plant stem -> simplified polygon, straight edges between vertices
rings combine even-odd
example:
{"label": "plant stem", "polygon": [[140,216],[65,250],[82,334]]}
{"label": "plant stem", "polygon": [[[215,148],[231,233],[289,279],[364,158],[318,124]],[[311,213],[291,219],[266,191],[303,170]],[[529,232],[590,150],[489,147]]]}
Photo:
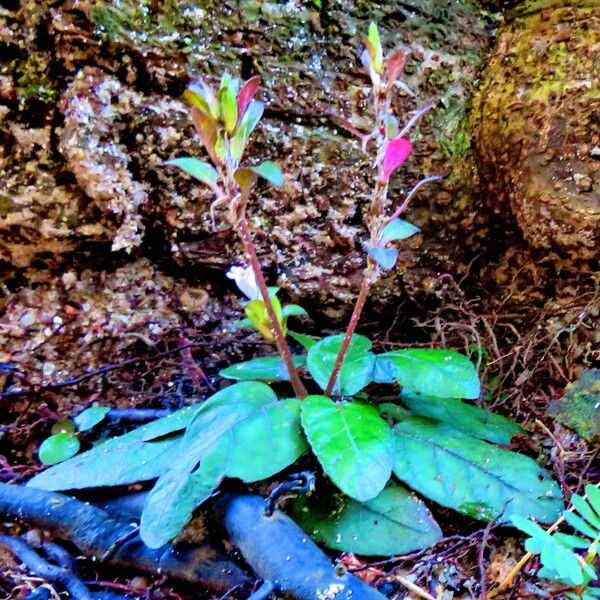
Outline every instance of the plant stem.
{"label": "plant stem", "polygon": [[258,257],[256,253],[254,242],[250,233],[246,218],[242,218],[239,223],[239,234],[245,251],[248,256],[251,266],[254,272],[257,284],[262,295],[266,310],[269,317],[274,338],[278,351],[285,363],[296,397],[302,399],[308,395],[308,393],[299,376],[296,368],[294,364],[291,352],[274,309]]}
{"label": "plant stem", "polygon": [[333,390],[337,378],[343,364],[344,359],[357,326],[372,283],[373,268],[370,262],[368,266],[365,270],[359,294],[356,301],[351,318],[346,331],[340,350],[338,354],[330,377],[325,392],[325,396],[330,396]]}

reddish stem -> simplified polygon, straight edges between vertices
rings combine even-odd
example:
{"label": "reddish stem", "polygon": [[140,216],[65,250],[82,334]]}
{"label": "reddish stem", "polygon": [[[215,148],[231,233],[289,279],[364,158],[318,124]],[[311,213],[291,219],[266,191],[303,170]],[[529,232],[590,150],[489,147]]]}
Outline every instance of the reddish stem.
{"label": "reddish stem", "polygon": [[365,271],[362,282],[360,291],[355,304],[351,318],[349,323],[341,346],[326,388],[324,393],[327,397],[331,395],[336,381],[349,347],[353,335],[356,329],[358,323],[372,283],[373,268],[369,265]]}
{"label": "reddish stem", "polygon": [[268,289],[248,226],[247,220],[243,217],[239,224],[240,229],[239,234],[245,251],[248,256],[251,266],[254,272],[257,284],[261,293],[270,322],[275,341],[278,351],[286,365],[295,394],[297,398],[302,399],[306,397],[308,393],[299,376],[296,367],[295,367],[290,349],[283,332],[270,297]]}

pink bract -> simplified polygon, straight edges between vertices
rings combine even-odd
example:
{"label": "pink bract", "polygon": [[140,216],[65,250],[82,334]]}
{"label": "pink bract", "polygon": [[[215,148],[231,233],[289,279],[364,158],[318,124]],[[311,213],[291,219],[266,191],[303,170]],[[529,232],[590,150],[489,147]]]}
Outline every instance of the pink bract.
{"label": "pink bract", "polygon": [[402,137],[398,137],[389,141],[386,147],[383,163],[383,179],[384,183],[388,182],[395,169],[406,161],[412,150],[413,145],[409,139]]}

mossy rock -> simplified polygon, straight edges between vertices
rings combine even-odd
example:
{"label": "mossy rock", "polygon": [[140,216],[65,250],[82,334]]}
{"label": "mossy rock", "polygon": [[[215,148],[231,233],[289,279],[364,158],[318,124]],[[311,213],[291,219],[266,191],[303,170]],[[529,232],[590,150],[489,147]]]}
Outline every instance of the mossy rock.
{"label": "mossy rock", "polygon": [[600,135],[598,131],[600,100],[598,46],[600,42],[600,0],[576,0],[570,1],[538,0],[523,3],[512,12],[514,19],[500,31],[497,46],[486,67],[471,117],[479,166],[490,207],[499,214],[513,214],[526,240],[535,247],[559,250],[575,259],[600,258]]}

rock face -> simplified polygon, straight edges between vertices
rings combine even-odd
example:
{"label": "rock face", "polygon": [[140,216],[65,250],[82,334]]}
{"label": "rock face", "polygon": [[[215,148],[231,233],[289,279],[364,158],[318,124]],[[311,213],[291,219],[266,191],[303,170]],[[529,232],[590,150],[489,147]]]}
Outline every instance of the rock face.
{"label": "rock face", "polygon": [[[54,263],[74,250],[97,252],[97,245],[136,254],[159,251],[162,258],[189,269],[225,268],[236,251],[235,233],[215,227],[208,212],[210,197],[183,175],[160,165],[164,160],[183,154],[198,154],[200,146],[180,96],[188,80],[200,74],[213,82],[225,69],[245,77],[260,73],[269,108],[262,128],[249,151],[250,160],[276,159],[288,177],[283,190],[259,189],[253,200],[254,223],[263,260],[271,267],[270,275],[291,293],[309,294],[333,310],[348,306],[364,263],[362,217],[372,186],[369,169],[357,147],[337,127],[331,112],[364,115],[367,78],[357,59],[369,21],[378,21],[386,49],[401,46],[410,52],[407,82],[416,95],[398,94],[396,109],[405,116],[428,103],[437,104],[414,134],[416,152],[392,186],[393,204],[424,175],[445,174],[445,181],[421,193],[409,215],[425,232],[403,253],[404,285],[421,289],[425,278],[436,276],[461,260],[463,247],[451,241],[464,238],[469,221],[474,172],[465,115],[481,60],[490,42],[485,13],[469,0],[410,0],[406,2],[349,2],[318,5],[307,2],[220,2],[217,10],[208,2],[113,0],[109,2],[22,2],[18,8],[0,13],[0,43],[4,49],[0,85],[0,134],[6,143],[1,158],[0,255],[7,264],[25,267],[41,259]],[[381,299],[396,297],[401,272],[381,283]]]}
{"label": "rock face", "polygon": [[472,121],[480,171],[491,208],[498,213],[513,214],[525,238],[532,246],[562,251],[573,258],[600,258],[600,65],[597,58],[600,45],[600,0],[551,1],[538,0],[524,3],[513,12],[514,20],[500,32],[498,43],[482,77],[483,83],[475,99]]}

